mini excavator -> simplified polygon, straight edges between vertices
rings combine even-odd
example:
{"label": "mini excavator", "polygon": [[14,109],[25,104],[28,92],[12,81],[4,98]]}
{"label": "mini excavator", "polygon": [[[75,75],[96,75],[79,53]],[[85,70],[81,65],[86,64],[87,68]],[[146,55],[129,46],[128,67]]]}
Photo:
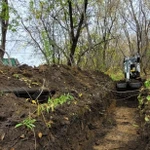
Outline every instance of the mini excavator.
{"label": "mini excavator", "polygon": [[118,82],[117,82],[116,86],[117,90],[126,90],[139,89],[142,85],[142,83],[140,75],[140,56],[137,52],[137,54],[131,57],[125,57],[123,62],[124,72],[124,77],[125,79]]}

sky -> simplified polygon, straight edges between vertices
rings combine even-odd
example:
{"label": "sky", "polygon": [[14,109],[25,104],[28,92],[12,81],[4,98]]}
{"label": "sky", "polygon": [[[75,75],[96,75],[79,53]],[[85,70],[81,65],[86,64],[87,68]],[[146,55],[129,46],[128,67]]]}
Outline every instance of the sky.
{"label": "sky", "polygon": [[[43,58],[42,60],[42,55],[39,53],[35,53],[33,48],[31,47],[30,47],[23,45],[23,43],[12,41],[13,42],[8,42],[6,46],[6,50],[10,57],[10,58],[14,58],[18,59],[19,62],[22,66],[22,64],[26,64],[30,66],[39,66],[39,65],[44,63]],[[6,53],[4,56],[6,58],[8,57]]]}
{"label": "sky", "polygon": [[[30,46],[30,47],[25,44],[25,42],[23,42],[23,36],[21,37],[20,35],[25,35],[25,33],[24,32],[20,30],[19,33],[19,34],[16,32],[7,32],[7,37],[6,50],[10,57],[18,59],[19,62],[22,66],[22,64],[26,64],[30,66],[37,66],[44,63],[42,59],[42,57],[40,53],[36,54],[34,51],[33,47]],[[29,0],[27,0],[22,3],[23,1],[14,0],[10,0],[11,5],[13,5],[17,10],[19,14],[23,17],[25,17],[26,11],[26,7],[23,7],[19,5],[23,5],[22,4],[25,6],[26,4]],[[4,57],[6,58],[8,57],[5,53]],[[11,14],[11,18],[13,15],[14,14]]]}

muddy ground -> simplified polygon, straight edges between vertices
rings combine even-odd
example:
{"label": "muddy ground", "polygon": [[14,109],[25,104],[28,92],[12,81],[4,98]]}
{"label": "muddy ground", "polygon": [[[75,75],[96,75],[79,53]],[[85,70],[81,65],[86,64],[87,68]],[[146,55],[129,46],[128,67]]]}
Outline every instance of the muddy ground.
{"label": "muddy ground", "polygon": [[[84,71],[79,68],[71,68],[67,66],[59,65],[54,65],[50,67],[45,65],[33,68],[25,65],[15,68],[0,66],[0,146],[0,150],[80,150],[103,150],[107,149],[111,150],[113,149],[126,150],[133,149],[138,150],[145,149],[147,140],[142,134],[140,126],[141,122],[138,109],[137,92],[135,95],[127,93],[124,97],[120,96],[116,96],[114,83],[108,76],[101,72],[97,71]],[[65,103],[56,107],[48,107],[48,99],[55,101],[65,94],[72,98]],[[25,124],[16,128],[15,126],[30,118],[31,120],[35,119],[34,125],[35,127],[31,129]],[[128,95],[131,99],[127,98]]]}

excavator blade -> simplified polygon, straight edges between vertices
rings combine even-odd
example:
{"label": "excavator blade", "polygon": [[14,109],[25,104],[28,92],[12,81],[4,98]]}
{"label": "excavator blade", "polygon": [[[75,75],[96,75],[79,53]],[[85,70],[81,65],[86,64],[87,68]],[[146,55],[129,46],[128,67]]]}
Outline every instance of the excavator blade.
{"label": "excavator blade", "polygon": [[116,83],[116,89],[119,91],[131,90],[140,89],[143,84],[143,82],[139,80],[132,80],[128,82],[124,81],[120,81]]}

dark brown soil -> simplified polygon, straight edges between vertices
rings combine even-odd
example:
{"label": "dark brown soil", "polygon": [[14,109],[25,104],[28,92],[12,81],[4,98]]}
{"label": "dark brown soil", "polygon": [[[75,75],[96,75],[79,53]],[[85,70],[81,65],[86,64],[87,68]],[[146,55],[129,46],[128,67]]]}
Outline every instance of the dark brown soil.
{"label": "dark brown soil", "polygon": [[[137,105],[135,106],[136,102],[134,101],[125,107],[123,103],[116,103],[114,92],[112,92],[115,88],[114,83],[108,76],[101,72],[97,71],[84,71],[77,68],[71,68],[67,66],[59,65],[61,66],[54,65],[50,67],[45,65],[33,68],[26,65],[24,65],[17,68],[12,68],[4,66],[0,66],[0,91],[1,89],[0,98],[0,150],[78,150],[93,150],[100,149],[98,150],[108,149],[111,145],[106,137],[110,133],[114,134],[115,130],[117,131],[120,126],[118,125],[117,114],[123,112],[127,120],[126,122],[122,120],[125,124],[131,124],[130,126],[122,127],[122,130],[133,130],[133,134],[126,135],[126,143],[122,143],[123,149],[130,140],[130,149],[139,148],[139,143],[141,149],[141,145],[139,142],[141,139],[138,133],[138,129],[132,128],[132,123],[129,122],[135,120],[133,116],[137,113],[136,109]],[[54,100],[64,94],[69,94],[74,98],[71,101],[58,106],[52,111],[47,112],[44,110],[39,113],[39,105],[46,104],[49,97]],[[34,124],[35,126],[34,131],[25,126],[15,128],[15,126],[27,118],[31,118],[36,120]],[[25,96],[13,91],[19,91],[23,89],[28,93]],[[40,89],[32,93],[32,94],[27,91],[33,89],[31,90]],[[41,94],[44,88],[50,92]],[[120,149],[121,144],[117,147],[115,143],[114,149],[118,148]],[[34,100],[39,97],[39,103]],[[135,109],[131,109],[133,104]],[[32,98],[27,100],[28,96]],[[118,137],[123,139],[123,136]],[[125,111],[130,113],[126,114]],[[134,124],[140,123],[138,122]]]}

